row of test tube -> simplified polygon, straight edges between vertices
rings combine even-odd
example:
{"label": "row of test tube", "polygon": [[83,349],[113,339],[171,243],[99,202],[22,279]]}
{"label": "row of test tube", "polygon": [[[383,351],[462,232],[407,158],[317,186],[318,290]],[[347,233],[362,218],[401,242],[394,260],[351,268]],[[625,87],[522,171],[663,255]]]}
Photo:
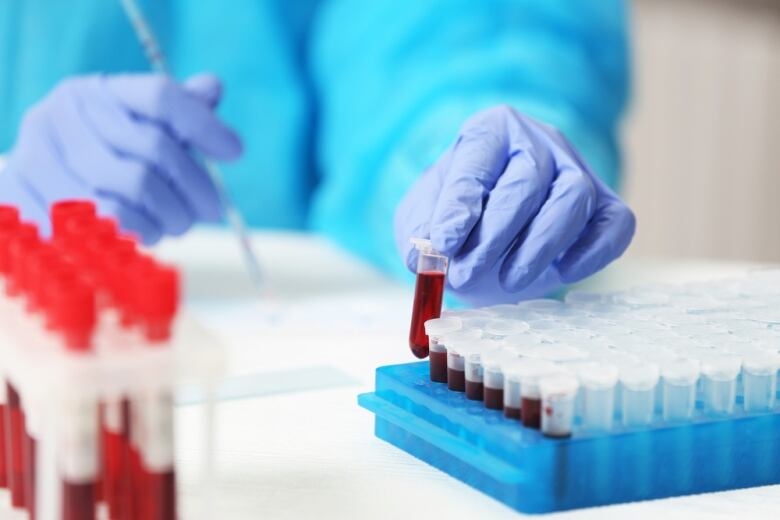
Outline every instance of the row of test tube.
{"label": "row of test tube", "polygon": [[774,291],[780,279],[778,271],[759,271],[738,279],[677,287],[663,286],[641,288],[614,294],[570,293],[566,302],[543,299],[477,310],[445,311],[442,316],[424,323],[429,340],[431,381],[447,384],[450,390],[464,393],[468,399],[483,401],[486,408],[503,410],[505,416],[553,437],[566,437],[577,431],[598,432],[737,415],[775,411],[777,374],[780,363],[780,299]]}
{"label": "row of test tube", "polygon": [[53,239],[44,241],[34,225],[20,221],[16,208],[0,205],[0,443],[0,488],[8,488],[12,508],[27,511],[30,518],[84,520],[96,518],[174,520],[177,516],[174,453],[172,384],[175,365],[171,350],[171,338],[179,303],[179,276],[176,270],[160,263],[138,249],[135,240],[120,234],[114,221],[96,216],[95,205],[86,201],[62,201],[51,208]]}

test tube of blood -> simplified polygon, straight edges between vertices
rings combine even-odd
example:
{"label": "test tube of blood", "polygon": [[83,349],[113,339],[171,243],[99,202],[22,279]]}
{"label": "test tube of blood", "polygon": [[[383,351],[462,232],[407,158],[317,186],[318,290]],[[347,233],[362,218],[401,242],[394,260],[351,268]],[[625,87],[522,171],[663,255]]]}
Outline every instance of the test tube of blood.
{"label": "test tube of blood", "polygon": [[[96,484],[99,477],[99,413],[98,400],[92,396],[75,393],[66,402],[67,412],[60,431],[63,518],[91,520],[95,518],[95,502]],[[63,283],[55,295],[52,303],[57,331],[61,334],[66,349],[74,356],[90,355],[92,347],[91,341],[96,321],[94,291],[79,283]]]}
{"label": "test tube of blood", "polygon": [[460,349],[466,349],[477,342],[482,336],[481,330],[477,329],[463,329],[444,336],[442,340],[445,344],[447,348],[447,380],[448,388],[453,391],[465,392],[465,361],[463,357],[460,353]]}
{"label": "test tube of blood", "polygon": [[742,380],[743,384],[744,404],[745,412],[762,412],[772,410],[775,404],[777,385],[777,373],[780,366],[777,355],[766,352],[754,352],[746,355],[743,360],[743,375]]}
{"label": "test tube of blood", "polygon": [[410,349],[415,356],[422,359],[428,356],[429,344],[424,325],[427,320],[440,317],[448,260],[446,256],[440,254],[433,249],[430,240],[415,238],[411,240],[418,252],[417,275],[409,338]]}
{"label": "test tube of blood", "polygon": [[521,419],[521,389],[520,374],[517,368],[520,363],[524,358],[519,359],[515,358],[502,361],[501,366],[501,371],[503,375],[503,410],[505,418],[519,420]]}
{"label": "test tube of blood", "polygon": [[441,339],[446,335],[455,332],[461,329],[461,319],[454,317],[444,318],[435,318],[425,322],[425,329],[429,339],[429,370],[431,382],[447,383],[447,349],[446,345]]}
{"label": "test tube of blood", "polygon": [[736,399],[737,377],[741,370],[741,358],[731,355],[720,355],[707,358],[701,363],[702,383],[705,411],[710,414],[721,415],[730,415],[733,411]]}
{"label": "test tube of blood", "polygon": [[500,346],[495,340],[481,339],[465,350],[461,348],[461,354],[464,359],[465,377],[465,391],[467,399],[471,400],[480,401],[484,399],[483,367],[482,362],[482,354],[495,350]]}
{"label": "test tube of blood", "polygon": [[[144,487],[144,492],[141,502],[141,517],[147,520],[176,520],[176,498],[174,460],[173,409],[173,399],[170,389],[151,389],[139,397],[136,408],[136,416],[142,433],[138,436],[141,468],[141,477]],[[155,266],[151,273],[147,273],[147,280],[140,295],[140,313],[146,339],[152,347],[165,346],[171,335],[171,324],[178,308],[179,296],[179,274],[172,268]]]}
{"label": "test tube of blood", "polygon": [[626,365],[620,368],[621,398],[621,413],[623,426],[640,426],[649,424],[654,420],[656,388],[660,375],[659,367],[651,362],[642,364]]}
{"label": "test tube of blood", "polygon": [[504,375],[502,369],[503,365],[513,360],[517,360],[518,356],[514,350],[506,348],[501,348],[483,353],[481,357],[483,370],[484,392],[484,399],[485,407],[489,409],[502,410],[504,402]]}
{"label": "test tube of blood", "polygon": [[522,366],[519,371],[521,402],[521,410],[520,414],[523,426],[538,429],[541,427],[541,394],[539,386],[539,380],[544,377],[561,372],[561,368],[553,363],[545,360],[530,360]]}
{"label": "test tube of blood", "polygon": [[663,366],[661,372],[663,383],[663,417],[665,421],[688,421],[692,416],[695,408],[697,383],[700,373],[700,366],[698,362],[690,359],[678,359]]}
{"label": "test tube of blood", "polygon": [[618,368],[608,364],[589,364],[581,367],[577,373],[583,390],[582,412],[583,425],[587,430],[602,431],[608,431],[612,429],[615,408],[614,403],[615,388],[618,380]]}
{"label": "test tube of blood", "polygon": [[573,426],[575,402],[579,384],[577,378],[569,374],[563,373],[544,377],[539,380],[539,388],[542,402],[541,431],[545,436],[557,438],[565,438],[571,436]]}

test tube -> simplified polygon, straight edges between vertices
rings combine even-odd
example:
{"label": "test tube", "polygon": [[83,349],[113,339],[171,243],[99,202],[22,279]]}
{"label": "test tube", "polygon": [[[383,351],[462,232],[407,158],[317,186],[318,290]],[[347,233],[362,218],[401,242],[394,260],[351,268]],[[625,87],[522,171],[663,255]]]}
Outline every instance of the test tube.
{"label": "test tube", "polygon": [[649,363],[643,364],[627,365],[620,367],[621,399],[621,413],[623,425],[630,427],[648,425],[653,421],[655,410],[656,387],[661,373],[657,364]]}
{"label": "test tube", "polygon": [[482,360],[482,354],[492,351],[497,350],[499,346],[495,340],[481,339],[465,350],[461,349],[461,354],[464,358],[465,378],[465,391],[467,399],[471,400],[482,401],[484,398],[484,374]]}
{"label": "test tube", "polygon": [[495,319],[487,322],[483,328],[485,337],[492,339],[502,339],[514,335],[525,333],[529,331],[529,324],[523,321],[512,319]]}
{"label": "test tube", "polygon": [[[511,349],[505,348],[501,348],[482,353],[482,358],[484,389],[484,399],[485,407],[489,409],[502,410],[504,401],[504,374],[502,368],[504,364],[509,362],[518,358],[517,354]],[[518,388],[518,399],[519,397],[519,386]]]}
{"label": "test tube", "polygon": [[415,238],[411,240],[418,252],[417,275],[409,339],[410,348],[415,356],[422,359],[428,356],[429,350],[429,342],[424,325],[426,321],[440,317],[448,258],[433,250],[430,240]]}
{"label": "test tube", "polygon": [[523,358],[519,360],[511,369],[512,378],[519,380],[520,386],[520,418],[524,426],[539,429],[541,425],[541,396],[539,388],[539,378],[561,371],[562,369],[551,362],[544,360]]}
{"label": "test tube", "polygon": [[455,317],[448,318],[435,318],[425,322],[425,329],[429,339],[429,372],[431,381],[443,383],[447,383],[447,349],[446,345],[442,340],[444,336],[460,330],[462,325],[460,319]]}
{"label": "test tube", "polygon": [[700,367],[698,362],[690,359],[678,359],[663,366],[661,373],[663,380],[663,417],[665,421],[686,421],[691,419],[695,408],[697,383],[700,373]]}
{"label": "test tube", "polygon": [[539,382],[539,388],[542,402],[541,431],[545,436],[557,438],[565,438],[571,436],[573,426],[575,402],[579,384],[576,377],[569,374],[563,373],[541,378]]}
{"label": "test tube", "polygon": [[481,331],[477,329],[461,329],[457,331],[446,335],[442,339],[447,349],[447,380],[448,388],[453,391],[465,392],[465,361],[460,352],[461,349],[467,349],[481,338]]}
{"label": "test tube", "polygon": [[583,390],[582,413],[583,426],[588,430],[601,431],[607,431],[612,430],[614,414],[614,399],[615,387],[618,380],[618,369],[614,365],[606,364],[589,364],[582,366],[578,372],[579,380]]}
{"label": "test tube", "polygon": [[707,358],[701,363],[702,385],[705,411],[710,414],[721,415],[730,415],[733,411],[736,399],[737,377],[741,369],[741,358],[731,355],[719,355]]}
{"label": "test tube", "polygon": [[744,407],[746,412],[759,412],[770,411],[774,408],[777,388],[777,375],[779,364],[777,355],[767,352],[753,352],[744,356],[743,363],[743,387]]}

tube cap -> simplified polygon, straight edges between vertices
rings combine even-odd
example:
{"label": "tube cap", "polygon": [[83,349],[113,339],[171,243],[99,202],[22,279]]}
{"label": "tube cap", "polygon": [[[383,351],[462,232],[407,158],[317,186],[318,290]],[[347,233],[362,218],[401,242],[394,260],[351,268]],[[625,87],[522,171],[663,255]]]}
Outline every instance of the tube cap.
{"label": "tube cap", "polygon": [[698,361],[687,359],[676,359],[665,364],[661,370],[661,374],[664,380],[672,384],[683,385],[689,385],[694,383],[698,380],[700,373],[700,365]]}
{"label": "tube cap", "polygon": [[649,390],[653,388],[657,385],[660,375],[660,370],[657,364],[651,363],[637,363],[620,367],[620,381],[623,386],[631,390],[638,391]]}
{"label": "tube cap", "polygon": [[96,217],[96,208],[93,202],[86,200],[61,200],[51,205],[50,212],[51,217],[53,234],[55,238],[62,236],[67,233],[67,226],[69,221],[77,219],[88,220],[94,220]]}
{"label": "tube cap", "polygon": [[742,361],[739,356],[725,354],[727,355],[718,355],[709,357],[703,360],[701,366],[701,371],[703,375],[710,379],[721,381],[729,381],[735,379],[741,370],[742,365]]}
{"label": "tube cap", "polygon": [[427,320],[424,325],[425,326],[426,334],[430,337],[439,337],[456,331],[462,329],[462,324],[460,319],[455,317],[445,317],[443,318],[438,318]]}
{"label": "tube cap", "polygon": [[496,336],[510,336],[514,334],[520,334],[528,331],[530,327],[526,322],[518,320],[506,319],[496,319],[486,322],[483,329],[486,334]]}
{"label": "tube cap", "polygon": [[575,397],[579,388],[579,383],[576,377],[570,374],[562,373],[541,377],[538,384],[542,399],[555,398],[571,398]]}
{"label": "tube cap", "polygon": [[578,377],[580,382],[583,387],[591,389],[608,389],[614,387],[618,380],[618,370],[616,366],[609,364],[599,364],[595,363],[582,366],[578,371]]}

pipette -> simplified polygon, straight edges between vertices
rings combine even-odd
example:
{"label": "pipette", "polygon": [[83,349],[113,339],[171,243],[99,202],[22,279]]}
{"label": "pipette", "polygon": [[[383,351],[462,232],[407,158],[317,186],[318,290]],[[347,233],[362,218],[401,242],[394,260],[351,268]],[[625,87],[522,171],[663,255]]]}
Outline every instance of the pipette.
{"label": "pipette", "polygon": [[[203,158],[202,161],[211,180],[215,187],[222,206],[225,210],[226,219],[238,238],[248,272],[256,288],[260,290],[262,279],[258,261],[250,242],[245,224],[235,205],[230,198],[222,179],[222,175],[217,166],[213,161]],[[169,75],[170,73],[163,54],[156,38],[138,5],[136,0],[119,0],[150,63],[153,70],[162,74]]]}

